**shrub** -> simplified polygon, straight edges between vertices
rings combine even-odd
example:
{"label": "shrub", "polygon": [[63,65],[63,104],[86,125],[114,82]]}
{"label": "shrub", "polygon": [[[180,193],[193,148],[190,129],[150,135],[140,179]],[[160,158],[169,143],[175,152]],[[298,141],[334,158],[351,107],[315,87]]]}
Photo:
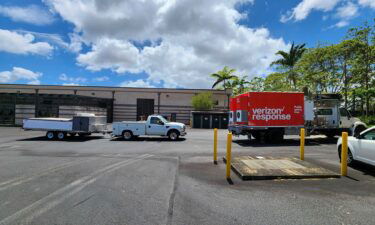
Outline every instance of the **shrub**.
{"label": "shrub", "polygon": [[210,110],[213,108],[214,104],[212,97],[212,93],[206,92],[205,93],[201,93],[192,97],[192,105],[195,110]]}
{"label": "shrub", "polygon": [[365,123],[368,127],[374,126],[375,124],[375,117],[374,115],[370,116],[372,115],[368,116],[362,116],[360,117],[361,121]]}

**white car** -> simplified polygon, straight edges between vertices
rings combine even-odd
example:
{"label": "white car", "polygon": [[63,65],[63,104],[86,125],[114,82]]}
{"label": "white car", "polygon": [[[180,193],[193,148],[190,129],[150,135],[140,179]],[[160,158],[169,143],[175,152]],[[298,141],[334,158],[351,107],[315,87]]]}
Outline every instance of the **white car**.
{"label": "white car", "polygon": [[[348,139],[348,165],[353,164],[354,161],[359,161],[375,166],[375,127],[372,127],[362,132],[357,136],[349,136]],[[342,140],[340,137],[337,144],[340,160],[341,158],[341,152]]]}

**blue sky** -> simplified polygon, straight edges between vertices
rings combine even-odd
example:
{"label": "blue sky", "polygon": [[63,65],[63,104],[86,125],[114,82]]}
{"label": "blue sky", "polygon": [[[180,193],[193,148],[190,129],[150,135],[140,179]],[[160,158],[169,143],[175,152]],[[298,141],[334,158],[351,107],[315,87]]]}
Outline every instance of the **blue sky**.
{"label": "blue sky", "polygon": [[0,83],[15,83],[77,85],[162,87],[195,88],[209,88],[212,81],[208,75],[226,65],[236,69],[238,74],[250,77],[270,73],[269,63],[276,59],[275,52],[280,49],[286,50],[293,41],[297,43],[306,43],[308,47],[314,47],[318,43],[336,43],[344,38],[347,30],[351,27],[360,25],[366,21],[371,22],[375,17],[375,0],[267,0],[218,0],[194,1],[190,0],[170,1],[166,0],[162,1],[151,0],[146,3],[135,0],[119,1],[71,0],[51,0],[37,1],[3,0],[0,5]]}

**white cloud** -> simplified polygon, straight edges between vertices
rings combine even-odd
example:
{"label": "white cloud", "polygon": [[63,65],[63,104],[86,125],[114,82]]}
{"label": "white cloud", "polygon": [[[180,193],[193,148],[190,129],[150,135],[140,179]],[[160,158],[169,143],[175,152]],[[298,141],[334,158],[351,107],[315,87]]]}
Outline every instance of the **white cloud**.
{"label": "white cloud", "polygon": [[40,7],[36,5],[30,5],[25,7],[11,6],[1,6],[0,4],[0,15],[7,17],[16,22],[23,22],[32,24],[37,25],[47,25],[53,23],[54,19],[53,15],[48,11],[43,9]]}
{"label": "white cloud", "polygon": [[14,32],[25,35],[27,34],[32,35],[36,38],[41,41],[44,41],[69,51],[74,53],[78,53],[82,48],[82,41],[80,36],[75,33],[72,33],[68,34],[70,41],[70,43],[63,40],[63,39],[59,34],[49,33],[36,32],[23,30],[15,30]]}
{"label": "white cloud", "polygon": [[11,71],[4,71],[0,72],[0,83],[12,83],[20,81],[29,81],[26,83],[31,84],[40,84],[39,78],[43,75],[41,74],[43,73],[35,72],[19,67],[13,67]]}
{"label": "white cloud", "polygon": [[[338,22],[334,25],[332,26],[334,27],[341,28],[349,25],[349,22],[345,20],[343,20]],[[331,26],[330,28],[332,28]]]}
{"label": "white cloud", "polygon": [[358,12],[358,6],[351,2],[347,2],[347,4],[342,6],[338,8],[336,13],[336,17],[343,19],[349,19],[354,17],[357,16]]}
{"label": "white cloud", "polygon": [[290,11],[289,10],[286,14],[282,15],[280,21],[284,23],[290,20],[294,19],[295,21],[299,21],[305,19],[313,10],[322,11],[326,12],[332,10],[338,4],[340,0],[302,0],[297,6]]}
{"label": "white cloud", "polygon": [[155,87],[155,86],[151,84],[147,81],[140,79],[139,80],[133,81],[126,81],[121,83],[120,86],[123,87],[149,87],[147,88]]}
{"label": "white cloud", "polygon": [[72,77],[68,76],[64,73],[62,73],[61,75],[60,73],[59,80],[64,81],[66,81],[72,83],[83,83],[87,82],[87,79],[83,77]]}
{"label": "white cloud", "polygon": [[64,83],[61,85],[66,86],[80,86],[80,84],[76,83]]}
{"label": "white cloud", "polygon": [[[266,72],[269,64],[278,57],[274,54],[279,50],[286,50],[289,46],[280,38],[273,38],[265,27],[253,29],[237,23],[244,16],[235,9],[237,5],[253,1],[241,0],[180,0],[176,1],[164,0],[155,0],[143,1],[133,0],[125,1],[119,0],[107,1],[85,0],[45,0],[63,19],[75,25],[74,32],[81,34],[81,41],[90,46],[92,49],[77,56],[77,63],[89,70],[96,71],[104,69],[109,69],[120,74],[125,72],[138,73],[144,71],[150,75],[147,82],[162,82],[167,87],[185,87],[206,88],[210,87],[213,80],[208,75],[227,66],[238,69],[240,74],[248,74],[255,75]],[[149,46],[137,46],[133,43],[143,43],[148,42],[153,43]]]}
{"label": "white cloud", "polygon": [[103,77],[96,77],[92,80],[94,81],[101,82],[108,81],[110,78],[106,76],[101,76]]}
{"label": "white cloud", "polygon": [[113,39],[103,38],[96,42],[93,46],[91,51],[85,54],[81,54],[77,57],[77,61],[79,65],[84,66],[88,69],[94,71],[98,71],[102,69],[110,69],[119,73],[123,73],[127,71],[135,73],[140,72],[138,60],[139,56],[139,52],[137,48],[128,41],[117,40]]}
{"label": "white cloud", "polygon": [[11,31],[2,29],[0,29],[0,51],[2,51],[17,54],[30,54],[49,55],[53,51],[53,47],[49,43],[45,42],[34,42],[35,38],[33,34],[27,33],[24,34]]}
{"label": "white cloud", "polygon": [[338,7],[334,16],[334,17],[340,19],[338,20],[341,20],[334,25],[330,27],[335,27],[339,28],[344,27],[349,25],[349,22],[350,20],[358,15],[358,7],[357,5],[353,3],[348,1],[346,4],[339,7]]}
{"label": "white cloud", "polygon": [[375,1],[373,0],[358,0],[358,3],[363,6],[366,7],[370,7],[375,9]]}

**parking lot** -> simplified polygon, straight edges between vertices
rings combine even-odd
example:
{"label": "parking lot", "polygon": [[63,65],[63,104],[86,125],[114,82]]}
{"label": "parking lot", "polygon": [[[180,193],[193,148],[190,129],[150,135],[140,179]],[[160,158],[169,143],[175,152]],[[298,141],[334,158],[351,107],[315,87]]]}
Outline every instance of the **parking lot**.
{"label": "parking lot", "polygon": [[[124,141],[120,139],[113,139],[109,136],[95,135],[84,138],[72,138],[65,141],[48,141],[42,132],[26,132],[19,128],[0,127],[0,224],[373,224],[375,208],[375,171],[373,167],[360,165],[348,169],[348,177],[333,179],[243,181],[232,173],[233,185],[229,185],[225,178],[225,165],[221,159],[218,165],[212,164],[212,130],[187,129],[188,135],[175,143],[163,138],[139,138],[133,141]],[[299,138],[295,136],[289,138],[282,144],[267,145],[234,137],[232,147],[232,155],[299,157]],[[328,140],[322,136],[306,138],[305,160],[335,172],[340,173],[335,139]],[[226,130],[219,130],[219,159],[225,156]]]}

